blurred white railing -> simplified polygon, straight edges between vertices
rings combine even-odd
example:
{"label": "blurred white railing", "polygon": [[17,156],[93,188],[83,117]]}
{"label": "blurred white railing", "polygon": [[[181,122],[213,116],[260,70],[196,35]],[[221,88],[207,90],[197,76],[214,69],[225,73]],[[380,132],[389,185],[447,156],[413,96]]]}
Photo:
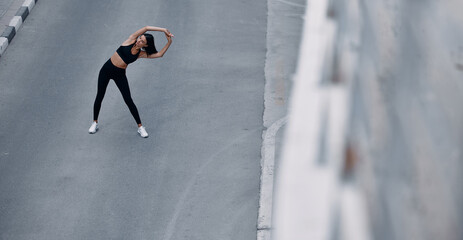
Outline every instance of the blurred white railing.
{"label": "blurred white railing", "polygon": [[[272,238],[276,240],[291,240],[306,239],[315,240],[330,239],[361,240],[370,238],[366,218],[364,200],[358,189],[343,178],[346,167],[347,152],[346,127],[348,123],[350,83],[355,71],[356,57],[355,46],[358,46],[358,36],[361,23],[358,12],[358,4],[356,0],[348,1],[308,0],[298,63],[290,103],[288,120],[279,171],[276,186]],[[343,13],[334,11],[334,5],[341,9]],[[337,21],[343,21],[341,29]],[[336,14],[336,22],[332,17]]]}

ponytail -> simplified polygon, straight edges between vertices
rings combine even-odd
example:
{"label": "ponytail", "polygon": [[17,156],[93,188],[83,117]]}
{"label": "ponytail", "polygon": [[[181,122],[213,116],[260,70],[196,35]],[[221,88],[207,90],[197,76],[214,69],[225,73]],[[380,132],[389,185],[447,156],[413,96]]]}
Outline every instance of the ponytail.
{"label": "ponytail", "polygon": [[148,46],[144,48],[144,51],[148,54],[146,55],[150,55],[159,52],[156,49],[154,42],[154,37],[150,34],[143,34],[145,37],[147,41],[147,44]]}

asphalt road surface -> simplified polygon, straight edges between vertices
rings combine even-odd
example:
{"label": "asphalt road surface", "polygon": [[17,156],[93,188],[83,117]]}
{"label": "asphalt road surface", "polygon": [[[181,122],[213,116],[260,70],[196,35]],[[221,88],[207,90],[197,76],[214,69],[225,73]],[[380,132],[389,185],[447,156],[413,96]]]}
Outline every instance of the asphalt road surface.
{"label": "asphalt road surface", "polygon": [[[266,41],[267,1],[210,1],[142,0],[122,1],[64,0],[60,1],[40,0],[0,60],[0,239],[68,239],[212,239],[255,239],[258,202]],[[99,69],[129,35],[144,25],[167,27],[175,36],[171,47],[162,59],[142,59],[130,65],[127,71],[132,96],[150,137],[144,140],[137,135],[135,123],[114,82],[110,81],[100,114],[100,129],[96,135],[88,135]],[[154,33],[158,50],[166,43],[164,34]]]}

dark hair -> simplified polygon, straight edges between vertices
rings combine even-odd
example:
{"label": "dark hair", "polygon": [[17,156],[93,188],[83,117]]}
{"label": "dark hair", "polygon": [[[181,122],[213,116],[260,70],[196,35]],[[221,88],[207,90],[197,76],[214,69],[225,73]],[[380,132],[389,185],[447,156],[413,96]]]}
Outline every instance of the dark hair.
{"label": "dark hair", "polygon": [[148,46],[144,48],[144,49],[148,55],[149,55],[159,52],[156,49],[154,42],[154,37],[150,34],[143,34],[145,37],[147,41],[147,44]]}

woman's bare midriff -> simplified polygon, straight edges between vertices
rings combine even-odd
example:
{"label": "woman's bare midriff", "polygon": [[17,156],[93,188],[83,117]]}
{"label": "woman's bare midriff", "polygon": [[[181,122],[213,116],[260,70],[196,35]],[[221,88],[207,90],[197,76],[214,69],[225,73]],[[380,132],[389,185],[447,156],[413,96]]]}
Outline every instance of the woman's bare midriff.
{"label": "woman's bare midriff", "polygon": [[126,69],[128,65],[126,64],[118,54],[116,51],[111,57],[112,58],[110,58],[113,65],[117,67],[122,69]]}

